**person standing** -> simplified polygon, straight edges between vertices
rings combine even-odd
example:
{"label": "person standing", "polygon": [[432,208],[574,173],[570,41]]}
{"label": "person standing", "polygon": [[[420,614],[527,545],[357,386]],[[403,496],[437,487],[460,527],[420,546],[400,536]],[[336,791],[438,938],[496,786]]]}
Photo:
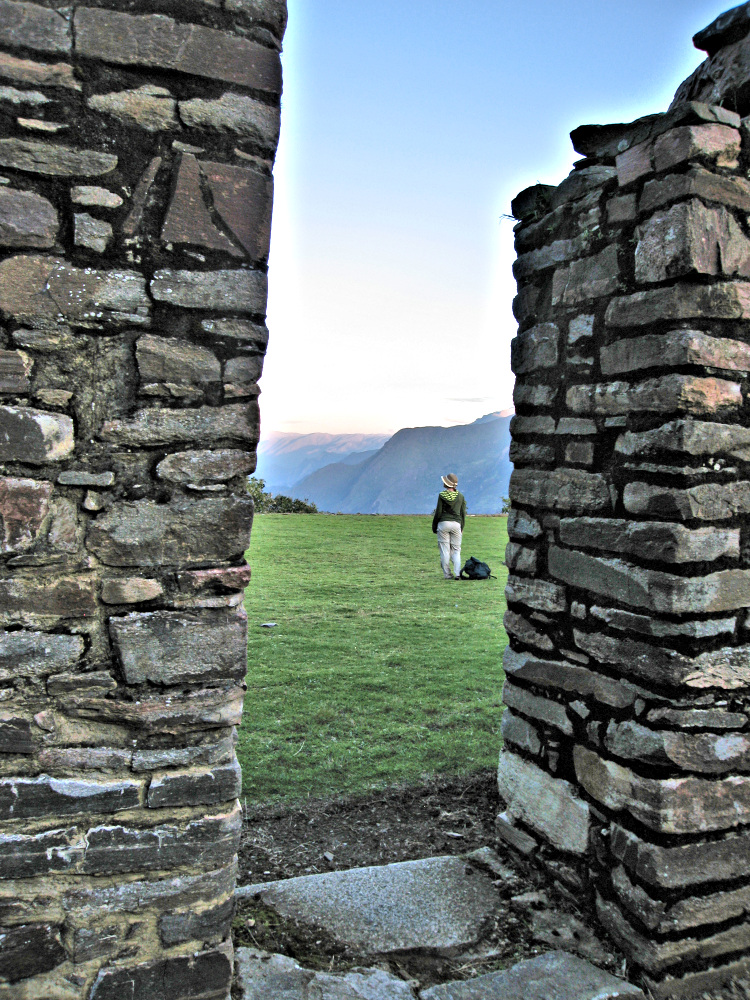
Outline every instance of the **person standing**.
{"label": "person standing", "polygon": [[[460,579],[461,563],[461,542],[466,514],[466,502],[463,494],[458,491],[458,480],[455,474],[450,473],[441,478],[446,489],[440,492],[433,517],[432,530],[437,534],[442,568],[445,580]],[[451,561],[453,570],[451,575]]]}

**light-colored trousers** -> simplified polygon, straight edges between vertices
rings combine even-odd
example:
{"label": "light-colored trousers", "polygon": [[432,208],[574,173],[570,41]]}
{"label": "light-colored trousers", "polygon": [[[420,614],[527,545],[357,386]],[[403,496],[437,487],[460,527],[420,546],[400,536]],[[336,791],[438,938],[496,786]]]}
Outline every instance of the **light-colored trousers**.
{"label": "light-colored trousers", "polygon": [[453,576],[459,577],[461,568],[461,555],[460,555],[462,532],[460,524],[454,521],[442,521],[438,524],[437,531],[441,565],[445,579],[451,579],[450,564],[451,560],[453,565]]}

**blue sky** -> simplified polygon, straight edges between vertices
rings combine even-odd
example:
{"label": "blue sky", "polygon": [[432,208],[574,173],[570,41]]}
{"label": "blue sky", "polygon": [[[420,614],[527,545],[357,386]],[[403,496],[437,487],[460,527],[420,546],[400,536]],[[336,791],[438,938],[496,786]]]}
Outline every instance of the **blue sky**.
{"label": "blue sky", "polygon": [[506,2],[502,0],[289,0],[290,18],[283,57],[285,81],[270,270],[269,325],[271,336],[262,387],[263,431],[383,432],[414,425],[464,423],[511,404],[509,344],[513,336],[512,222],[502,218],[518,190],[536,182],[559,183],[577,158],[568,135],[579,124],[624,121],[666,109],[678,84],[702,60],[690,37],[727,7],[707,0],[599,0]]}

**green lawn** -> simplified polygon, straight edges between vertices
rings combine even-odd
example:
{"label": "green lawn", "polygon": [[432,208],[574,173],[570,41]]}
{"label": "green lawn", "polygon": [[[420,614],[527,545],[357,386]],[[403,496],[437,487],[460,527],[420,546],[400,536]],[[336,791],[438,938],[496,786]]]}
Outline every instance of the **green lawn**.
{"label": "green lawn", "polygon": [[[500,743],[502,652],[507,640],[501,624],[504,607],[506,518],[476,517],[467,520],[462,549],[462,561],[472,555],[489,563],[498,580],[453,583],[442,580],[436,541],[428,516],[295,515],[256,515],[248,560],[253,568],[253,580],[245,595],[249,620],[248,689],[238,747],[246,800],[294,799],[340,792],[355,792],[393,783],[417,782],[425,775],[468,772],[496,764]],[[273,628],[259,627],[270,620],[278,624]]]}

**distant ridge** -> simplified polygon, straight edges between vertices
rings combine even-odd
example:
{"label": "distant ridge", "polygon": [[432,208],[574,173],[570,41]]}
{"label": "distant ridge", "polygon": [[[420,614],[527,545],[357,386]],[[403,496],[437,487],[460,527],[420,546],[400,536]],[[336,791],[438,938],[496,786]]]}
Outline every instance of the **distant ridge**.
{"label": "distant ridge", "polygon": [[293,495],[313,501],[320,510],[347,513],[409,514],[430,513],[434,508],[437,494],[442,487],[440,476],[448,471],[456,473],[470,513],[491,514],[500,513],[512,469],[508,456],[510,441],[509,425],[513,410],[485,415],[471,424],[448,427],[422,427],[402,429],[392,436],[375,453],[354,465],[338,461],[303,476],[292,488]]}
{"label": "distant ridge", "polygon": [[353,462],[362,461],[374,454],[389,438],[388,434],[336,434],[319,433],[297,434],[290,432],[275,432],[262,439],[258,451],[258,464],[255,475],[265,480],[267,490],[275,494],[281,493],[290,495],[299,480],[325,465],[334,462]]}

